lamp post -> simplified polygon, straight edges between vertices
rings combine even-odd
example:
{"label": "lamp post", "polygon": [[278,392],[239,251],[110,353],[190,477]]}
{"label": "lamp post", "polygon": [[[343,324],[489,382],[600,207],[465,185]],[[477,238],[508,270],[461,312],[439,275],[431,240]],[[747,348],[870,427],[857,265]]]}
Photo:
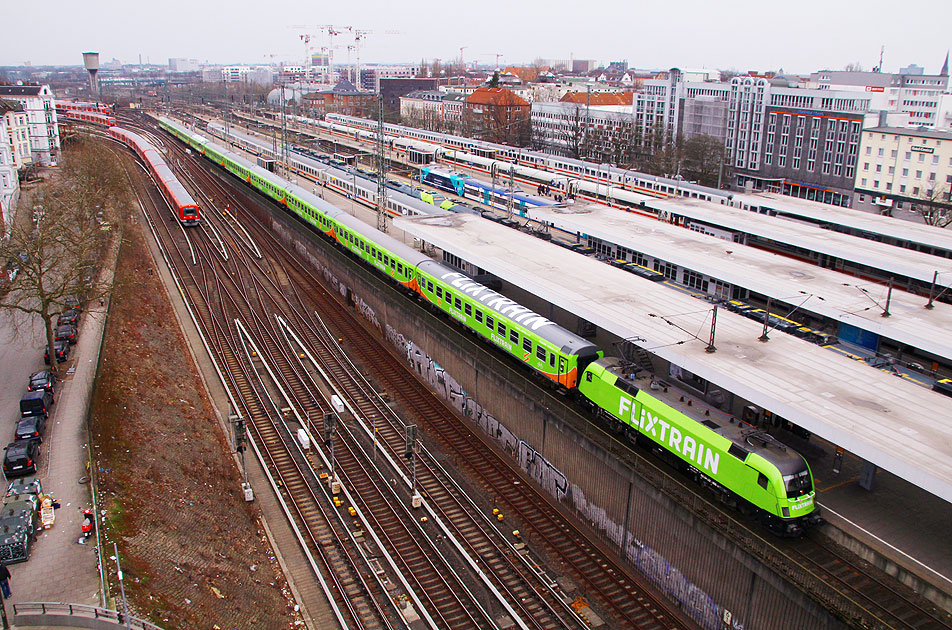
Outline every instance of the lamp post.
{"label": "lamp post", "polygon": [[121,595],[123,606],[123,618],[126,630],[131,630],[128,608],[128,606],[124,590],[123,576],[120,564],[117,546],[114,542],[114,557],[117,567],[117,575],[120,586]]}

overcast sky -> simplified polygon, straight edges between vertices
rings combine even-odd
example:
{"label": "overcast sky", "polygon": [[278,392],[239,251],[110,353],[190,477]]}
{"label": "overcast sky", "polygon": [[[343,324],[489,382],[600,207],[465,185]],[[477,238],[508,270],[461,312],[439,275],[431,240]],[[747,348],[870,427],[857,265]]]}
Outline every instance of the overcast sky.
{"label": "overcast sky", "polygon": [[[81,65],[83,51],[100,51],[103,64],[116,57],[123,63],[136,63],[139,58],[164,65],[170,57],[186,57],[214,63],[262,63],[282,60],[301,64],[305,52],[298,34],[310,31],[312,52],[329,41],[316,25],[331,24],[375,31],[361,43],[361,62],[416,62],[424,58],[457,59],[462,45],[465,62],[495,63],[497,52],[503,64],[525,63],[537,58],[565,59],[627,60],[632,67],[662,69],[671,67],[752,70],[782,69],[791,73],[807,73],[821,68],[838,69],[856,61],[868,70],[877,64],[881,46],[885,44],[884,71],[915,63],[936,74],[951,44],[952,2],[945,0],[904,3],[893,0],[802,0],[796,3],[765,0],[679,0],[645,3],[632,0],[569,1],[565,0],[477,0],[472,2],[372,0],[337,1],[233,0],[226,2],[167,0],[156,2],[85,0],[36,5],[8,0],[0,2],[0,22],[6,26],[0,46],[0,65]],[[345,63],[354,37],[347,33],[336,38],[335,60]],[[307,24],[308,31],[293,27]]]}

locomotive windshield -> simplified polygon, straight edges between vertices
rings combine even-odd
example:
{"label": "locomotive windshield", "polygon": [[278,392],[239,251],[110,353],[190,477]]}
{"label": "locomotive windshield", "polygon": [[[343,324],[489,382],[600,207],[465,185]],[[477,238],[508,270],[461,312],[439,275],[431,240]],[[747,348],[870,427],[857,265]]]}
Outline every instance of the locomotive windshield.
{"label": "locomotive windshield", "polygon": [[812,490],[812,486],[809,471],[805,466],[803,469],[791,475],[784,475],[783,479],[786,490],[787,498],[796,498],[804,495],[808,493]]}

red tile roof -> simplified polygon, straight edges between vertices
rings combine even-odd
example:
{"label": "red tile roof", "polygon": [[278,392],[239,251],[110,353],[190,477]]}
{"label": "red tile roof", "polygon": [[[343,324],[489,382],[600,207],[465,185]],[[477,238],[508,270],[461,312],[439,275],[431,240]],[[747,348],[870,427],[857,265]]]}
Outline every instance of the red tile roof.
{"label": "red tile roof", "polygon": [[588,103],[593,106],[603,106],[632,105],[633,101],[633,92],[591,92],[590,94],[586,92],[571,92],[566,94],[562,97],[561,102],[566,102],[584,104]]}
{"label": "red tile roof", "polygon": [[485,86],[476,89],[465,101],[469,104],[500,106],[514,106],[518,107],[523,106],[528,107],[529,103],[510,90],[505,88],[493,88]]}

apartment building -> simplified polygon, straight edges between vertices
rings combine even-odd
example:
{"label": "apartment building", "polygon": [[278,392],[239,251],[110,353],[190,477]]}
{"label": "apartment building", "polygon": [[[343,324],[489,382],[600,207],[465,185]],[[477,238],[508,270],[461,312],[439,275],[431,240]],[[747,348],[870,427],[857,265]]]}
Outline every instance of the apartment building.
{"label": "apartment building", "polygon": [[46,166],[55,164],[60,148],[59,130],[52,91],[48,85],[0,85],[0,99],[10,100],[19,103],[23,108],[27,121],[30,149],[33,162]]}
{"label": "apartment building", "polygon": [[[30,149],[29,130],[27,115],[22,105],[18,102],[0,99],[0,118],[4,119],[6,130],[6,138],[10,145],[13,165],[18,169],[24,168],[33,164],[32,154]],[[0,136],[1,141],[3,136]]]}
{"label": "apartment building", "polygon": [[7,141],[9,134],[7,123],[8,117],[3,112],[8,106],[6,101],[0,100],[0,234],[7,235],[8,227],[13,225],[13,218],[19,196],[19,185],[17,168],[13,160],[13,144]]}

